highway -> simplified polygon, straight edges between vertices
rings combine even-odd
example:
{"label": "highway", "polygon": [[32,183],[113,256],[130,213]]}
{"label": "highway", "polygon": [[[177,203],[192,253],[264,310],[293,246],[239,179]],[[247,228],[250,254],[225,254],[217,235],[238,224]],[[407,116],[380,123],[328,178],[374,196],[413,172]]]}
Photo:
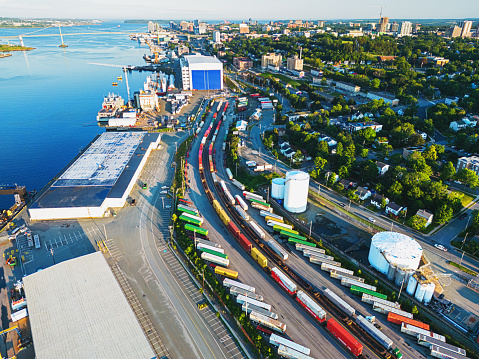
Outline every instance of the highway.
{"label": "highway", "polygon": [[[279,320],[287,325],[287,335],[297,342],[310,348],[314,358],[335,358],[352,357],[347,350],[332,337],[323,326],[318,323],[309,315],[275,282],[261,268],[242,248],[231,236],[208,201],[202,186],[198,168],[198,160],[199,144],[206,129],[204,127],[194,144],[190,153],[194,155],[189,158],[188,169],[188,176],[190,183],[188,197],[196,206],[205,221],[202,227],[209,230],[209,237],[211,241],[222,245],[229,257],[231,263],[229,267],[239,272],[239,280],[249,285],[256,287],[258,293],[264,296],[266,302],[273,306],[272,311],[279,315]],[[225,132],[225,128],[222,124],[215,146],[217,153],[217,169],[224,173],[221,150],[222,142]],[[209,178],[208,183],[211,189],[214,185]]]}
{"label": "highway", "polygon": [[[175,143],[181,143],[189,134],[185,132],[174,134],[164,134],[162,140],[162,149],[153,151],[141,174],[139,181],[131,193],[131,197],[136,199],[138,205],[124,208],[106,229],[108,236],[107,244],[113,256],[118,262],[158,330],[172,358],[243,358],[242,354],[223,325],[210,308],[199,312],[197,305],[205,300],[185,271],[166,245],[169,231],[168,227],[171,214],[172,198],[160,193],[162,185],[170,186],[174,175],[174,168],[171,166],[175,150]],[[148,183],[148,190],[140,189],[143,182]]]}

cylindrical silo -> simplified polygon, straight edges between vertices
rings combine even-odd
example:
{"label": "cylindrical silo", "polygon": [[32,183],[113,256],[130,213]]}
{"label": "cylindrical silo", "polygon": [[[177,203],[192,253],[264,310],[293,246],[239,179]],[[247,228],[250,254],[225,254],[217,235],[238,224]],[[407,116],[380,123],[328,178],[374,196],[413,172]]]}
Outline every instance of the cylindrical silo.
{"label": "cylindrical silo", "polygon": [[272,198],[279,199],[284,199],[285,195],[285,179],[281,178],[274,178],[272,181],[271,194]]}
{"label": "cylindrical silo", "polygon": [[405,280],[406,272],[403,268],[398,268],[396,272],[395,279],[395,283],[397,286],[401,286]]}
{"label": "cylindrical silo", "polygon": [[416,270],[419,266],[422,254],[422,248],[418,242],[406,235],[395,232],[381,232],[373,235],[368,258],[370,263],[375,269],[384,274],[387,275],[389,268],[389,264],[393,262],[396,266],[406,270]]}
{"label": "cylindrical silo", "polygon": [[425,292],[423,300],[425,304],[428,304],[431,300],[435,290],[435,284],[431,282],[429,282],[426,287],[425,290]]}
{"label": "cylindrical silo", "polygon": [[413,274],[412,276],[410,276],[406,290],[406,292],[410,295],[414,295],[414,294],[416,290],[417,284],[417,280]]}
{"label": "cylindrical silo", "polygon": [[309,186],[309,174],[301,171],[290,171],[286,173],[285,185],[284,202],[284,208],[290,212],[295,213],[300,213],[305,211],[307,207],[307,203]]}
{"label": "cylindrical silo", "polygon": [[389,266],[387,274],[387,279],[391,281],[393,281],[395,277],[396,271],[396,265],[395,267],[394,263],[389,263]]}
{"label": "cylindrical silo", "polygon": [[422,302],[424,298],[425,293],[427,285],[428,284],[423,282],[421,283],[422,282],[418,283],[415,295],[415,297],[418,301]]}

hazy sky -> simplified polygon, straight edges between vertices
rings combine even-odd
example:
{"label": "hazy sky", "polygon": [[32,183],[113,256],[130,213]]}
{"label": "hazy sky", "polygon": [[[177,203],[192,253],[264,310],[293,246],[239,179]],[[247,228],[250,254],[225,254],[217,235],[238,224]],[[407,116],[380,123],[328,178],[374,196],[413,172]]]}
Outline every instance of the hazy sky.
{"label": "hazy sky", "polygon": [[408,18],[412,19],[429,18],[467,18],[471,16],[479,17],[479,0],[363,0],[242,0],[238,1],[224,0],[181,0],[177,1],[153,0],[0,0],[0,16],[9,17],[48,17],[114,19],[197,19],[207,20],[238,19],[303,19],[355,19],[378,18],[380,11],[379,6],[384,5],[383,15],[392,18]]}

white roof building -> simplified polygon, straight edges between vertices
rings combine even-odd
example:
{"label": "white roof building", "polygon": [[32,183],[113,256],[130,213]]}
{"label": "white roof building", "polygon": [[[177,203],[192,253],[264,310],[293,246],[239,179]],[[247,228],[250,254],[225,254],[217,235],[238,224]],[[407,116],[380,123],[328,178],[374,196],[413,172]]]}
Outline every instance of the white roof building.
{"label": "white roof building", "polygon": [[156,357],[120,287],[101,252],[96,252],[91,254],[65,261],[28,276],[24,277],[24,287],[28,302],[28,308],[36,357],[38,359],[64,358],[75,359],[114,359],[143,359]]}

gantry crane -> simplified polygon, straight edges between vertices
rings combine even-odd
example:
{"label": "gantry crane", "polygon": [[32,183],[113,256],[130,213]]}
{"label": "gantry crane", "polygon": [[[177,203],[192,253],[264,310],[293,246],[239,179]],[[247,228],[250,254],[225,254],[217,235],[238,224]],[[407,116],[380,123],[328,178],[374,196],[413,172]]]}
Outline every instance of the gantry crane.
{"label": "gantry crane", "polygon": [[130,98],[130,91],[127,74],[127,69],[130,67],[126,65],[106,64],[102,63],[95,63],[89,62],[89,64],[96,65],[112,67],[115,67],[122,68],[124,72],[125,76],[127,91],[128,96],[127,101],[127,106],[129,109],[130,105],[129,106]]}

